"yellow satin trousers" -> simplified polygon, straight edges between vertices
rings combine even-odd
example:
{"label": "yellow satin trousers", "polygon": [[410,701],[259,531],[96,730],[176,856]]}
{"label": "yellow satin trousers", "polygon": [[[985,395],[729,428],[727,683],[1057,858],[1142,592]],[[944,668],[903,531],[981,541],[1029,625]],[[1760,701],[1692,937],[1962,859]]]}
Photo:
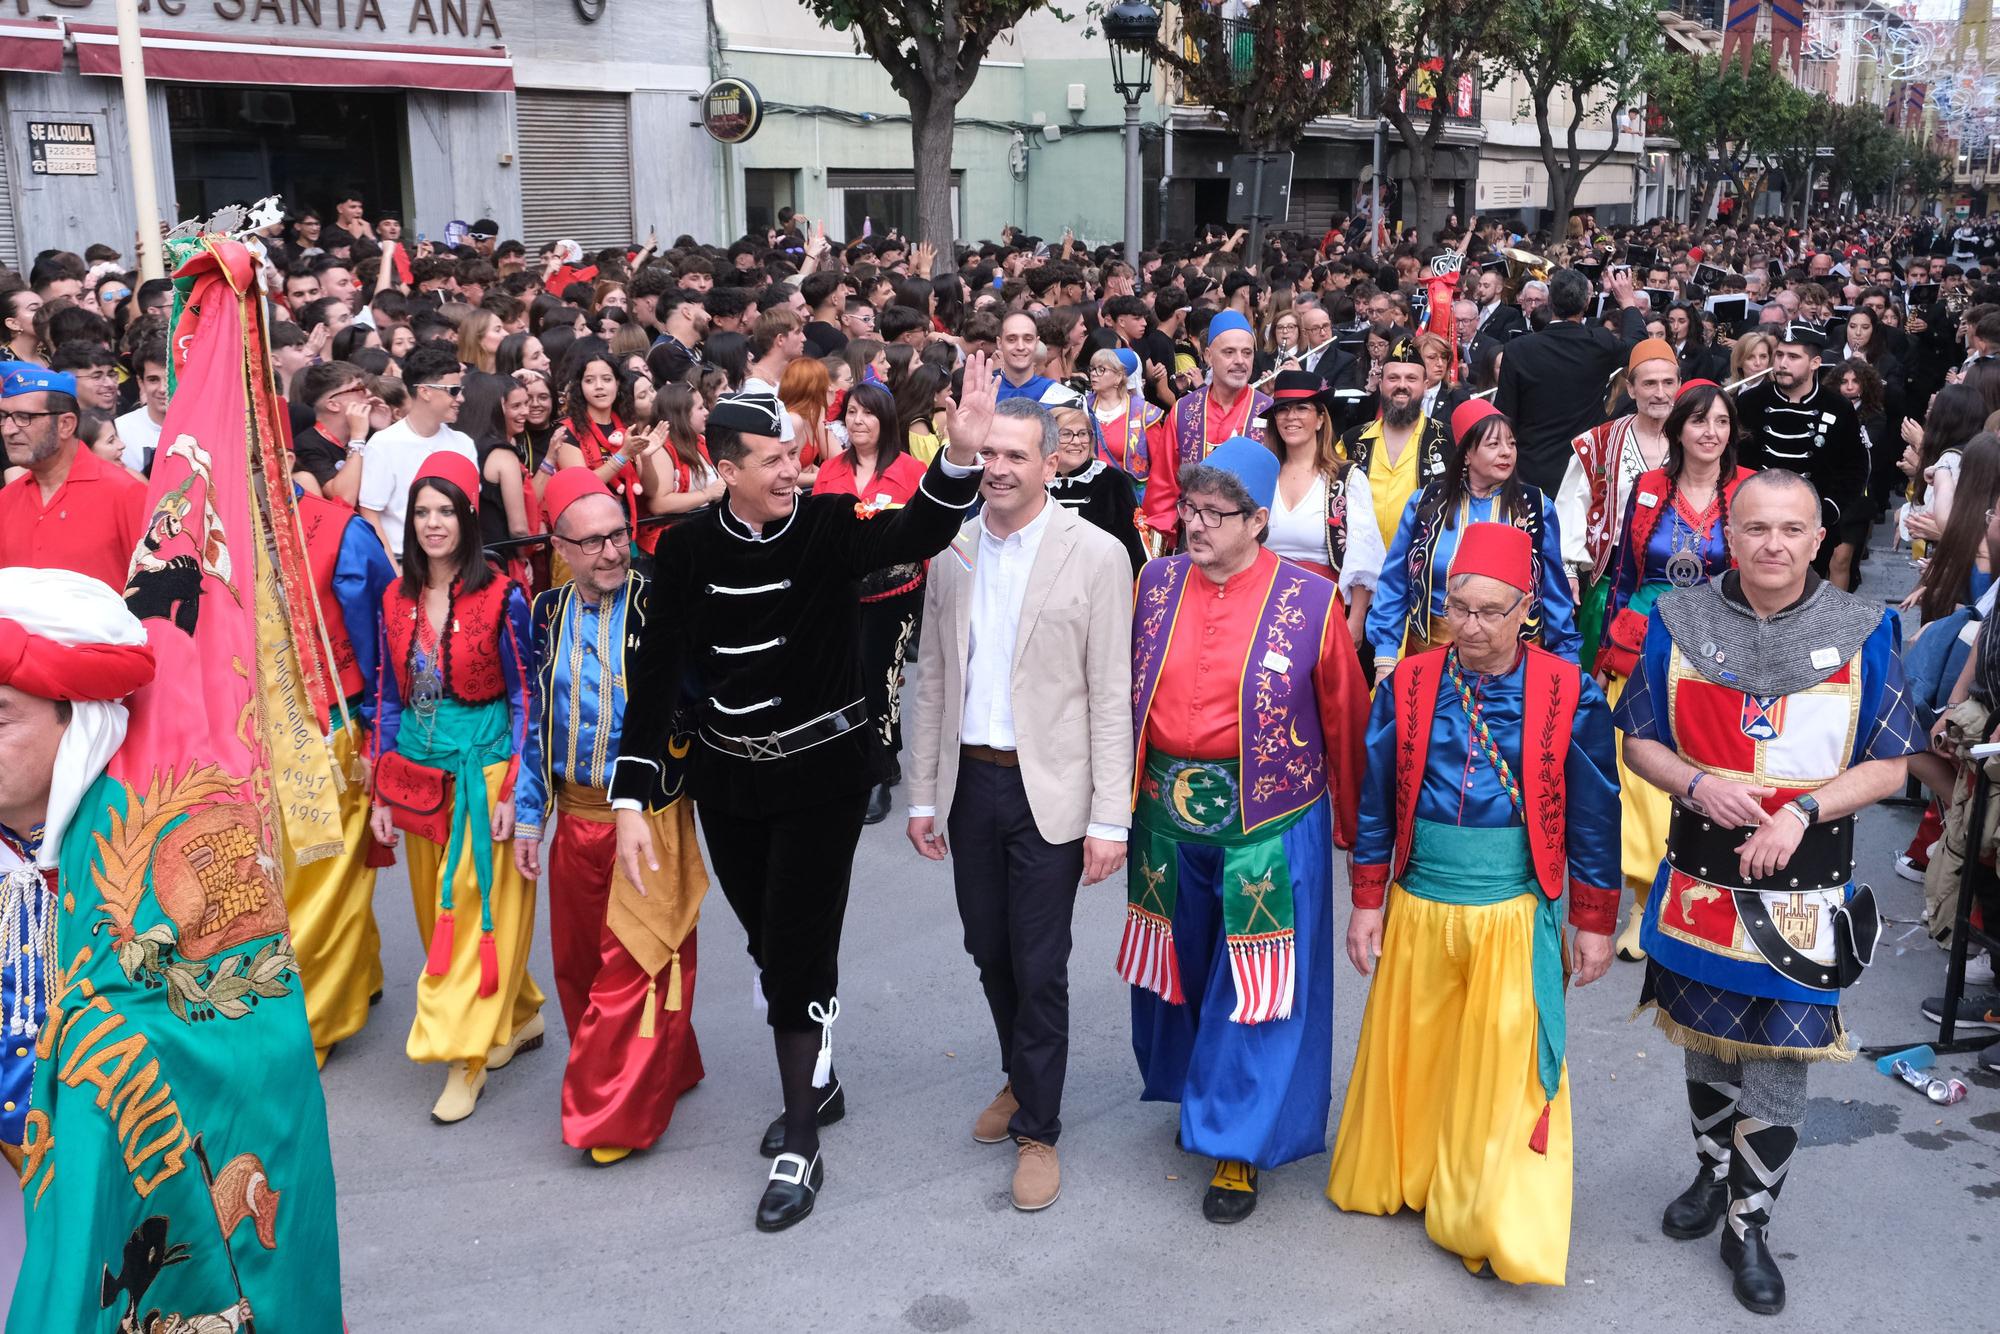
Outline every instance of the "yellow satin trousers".
{"label": "yellow satin trousers", "polygon": [[1425,1211],[1426,1234],[1476,1272],[1482,1261],[1509,1283],[1564,1284],[1571,1217],[1572,1153],[1569,1087],[1565,1070],[1551,1109],[1546,1155],[1533,1152],[1529,1142],[1546,1101],[1538,1078],[1536,1013],[1531,984],[1532,935],[1538,904],[1527,894],[1496,905],[1451,905],[1418,898],[1394,885],[1388,900],[1382,951],[1372,985],[1332,1160],[1327,1195],[1342,1210],[1384,1215],[1408,1208]]}
{"label": "yellow satin trousers", "polygon": [[285,897],[313,1043],[322,1064],[329,1049],[365,1026],[372,996],[383,987],[379,932],[372,906],[377,872],[366,863],[371,843],[367,828],[370,799],[366,785],[351,778],[358,745],[354,727],[337,730],[332,738],[333,764],[351,780],[340,796],[342,852],[303,867],[292,864],[287,850]]}

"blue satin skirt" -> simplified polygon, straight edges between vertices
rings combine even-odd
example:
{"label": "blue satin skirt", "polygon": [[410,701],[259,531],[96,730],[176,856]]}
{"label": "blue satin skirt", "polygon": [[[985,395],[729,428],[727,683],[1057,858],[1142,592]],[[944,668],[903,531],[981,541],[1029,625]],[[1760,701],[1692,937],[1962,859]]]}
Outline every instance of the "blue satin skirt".
{"label": "blue satin skirt", "polygon": [[1332,917],[1330,808],[1325,795],[1280,837],[1293,881],[1297,987],[1291,1017],[1249,1025],[1229,1021],[1236,993],[1224,939],[1221,874],[1223,848],[1179,843],[1179,890],[1173,916],[1173,936],[1187,1004],[1169,1004],[1151,991],[1132,987],[1133,1045],[1144,1083],[1143,1100],[1181,1103],[1181,1143],[1187,1152],[1269,1168],[1324,1152],[1331,1097],[1331,1052],[1335,929]]}

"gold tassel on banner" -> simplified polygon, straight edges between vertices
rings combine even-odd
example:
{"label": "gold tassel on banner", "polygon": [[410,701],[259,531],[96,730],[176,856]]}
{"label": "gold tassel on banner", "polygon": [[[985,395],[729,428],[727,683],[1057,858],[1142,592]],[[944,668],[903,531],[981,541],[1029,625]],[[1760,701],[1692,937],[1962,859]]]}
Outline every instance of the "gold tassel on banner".
{"label": "gold tassel on banner", "polygon": [[664,1009],[674,1013],[683,1009],[682,978],[679,952],[675,950],[670,956],[668,989]]}
{"label": "gold tassel on banner", "polygon": [[655,1024],[654,1015],[656,995],[655,979],[649,978],[648,988],[638,1036],[643,1039],[653,1039],[655,1035]]}

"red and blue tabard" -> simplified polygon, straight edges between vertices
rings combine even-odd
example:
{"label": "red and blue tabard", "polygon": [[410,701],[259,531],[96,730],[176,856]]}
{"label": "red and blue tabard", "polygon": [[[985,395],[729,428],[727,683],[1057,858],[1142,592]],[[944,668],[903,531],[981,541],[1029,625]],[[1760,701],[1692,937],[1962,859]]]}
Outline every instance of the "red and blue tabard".
{"label": "red and blue tabard", "polygon": [[[1863,719],[1862,656],[1859,652],[1819,683],[1789,694],[1764,697],[1702,677],[1678,645],[1669,654],[1665,695],[1670,731],[1680,755],[1703,772],[1736,782],[1775,789],[1761,804],[1769,812],[1833,779],[1851,765]],[[1816,994],[1783,982],[1747,937],[1725,872],[1719,867],[1715,883],[1668,864],[1653,923],[1661,940],[1661,963],[1685,974],[1754,995],[1770,994],[1774,987],[1803,998]],[[1762,899],[1784,938],[1804,956],[1829,963],[1833,956],[1831,912],[1845,900],[1844,888],[1824,891],[1764,894]],[[1726,976],[1743,968],[1765,976],[1761,982]]]}

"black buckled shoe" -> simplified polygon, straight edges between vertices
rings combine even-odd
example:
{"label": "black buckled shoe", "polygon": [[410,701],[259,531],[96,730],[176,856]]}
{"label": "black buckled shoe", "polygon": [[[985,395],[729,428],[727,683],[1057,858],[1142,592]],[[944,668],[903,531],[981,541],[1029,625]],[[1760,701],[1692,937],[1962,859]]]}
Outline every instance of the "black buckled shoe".
{"label": "black buckled shoe", "polygon": [[1728,1187],[1726,1181],[1716,1180],[1710,1169],[1705,1166],[1700,1168],[1692,1184],[1666,1206],[1661,1223],[1662,1232],[1668,1237],[1683,1240],[1699,1239],[1711,1234],[1722,1219],[1728,1204]]}
{"label": "black buckled shoe", "polygon": [[1733,1291],[1739,1303],[1751,1312],[1764,1315],[1780,1314],[1785,1306],[1786,1295],[1783,1277],[1765,1241],[1763,1227],[1752,1225],[1746,1227],[1740,1240],[1732,1227],[1724,1230],[1721,1245],[1721,1257],[1734,1273]]}
{"label": "black buckled shoe", "polygon": [[755,1227],[764,1232],[782,1231],[807,1217],[813,1210],[818,1192],[823,1184],[824,1168],[817,1150],[809,1164],[801,1154],[781,1153],[772,1166],[768,1183],[756,1210]]}
{"label": "black buckled shoe", "polygon": [[1231,1160],[1218,1160],[1217,1167],[1203,1199],[1202,1210],[1204,1218],[1211,1223],[1232,1224],[1249,1217],[1256,1207],[1258,1191],[1258,1170],[1250,1163]]}
{"label": "black buckled shoe", "polygon": [[[816,1125],[823,1127],[839,1122],[846,1113],[843,1084],[834,1074],[816,1110]],[[769,1124],[760,1144],[759,1154],[766,1158],[775,1158],[782,1152],[784,1144],[784,1119],[782,1115]]]}

